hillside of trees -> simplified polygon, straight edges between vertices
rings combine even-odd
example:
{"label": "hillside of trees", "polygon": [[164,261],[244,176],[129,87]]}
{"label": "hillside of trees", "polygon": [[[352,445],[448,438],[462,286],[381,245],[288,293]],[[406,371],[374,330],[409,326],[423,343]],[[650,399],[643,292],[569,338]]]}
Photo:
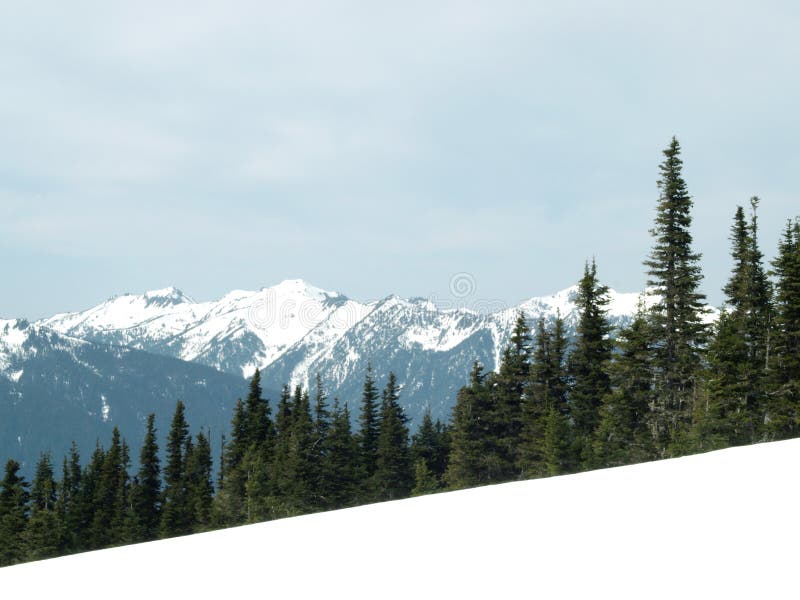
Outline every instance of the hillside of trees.
{"label": "hillside of trees", "polygon": [[529,323],[521,313],[497,372],[486,373],[477,361],[466,385],[459,391],[449,424],[431,420],[429,413],[413,436],[398,400],[402,391],[392,372],[383,379],[368,369],[358,415],[351,416],[344,403],[328,398],[318,376],[312,390],[284,386],[274,414],[263,394],[258,370],[251,381],[248,398],[238,401],[229,433],[222,441],[219,473],[212,473],[211,441],[207,432],[189,433],[183,402],[177,402],[162,461],[152,414],[147,420],[146,438],[138,454],[138,471],[131,472],[131,450],[116,428],[108,447],[96,446],[85,464],[76,445],[58,466],[49,454],[42,454],[30,483],[21,478],[19,462],[8,460],[0,487],[0,566],[20,562],[386,500],[495,483],[557,475],[684,455],[732,446],[797,437],[800,418],[800,220],[787,221],[772,265],[766,265],[759,244],[757,198],[735,209],[730,232],[732,266],[719,319],[710,324],[701,284],[700,256],[692,247],[691,198],[681,172],[680,146],[674,137],[663,155],[651,252],[644,262],[651,299],[621,331],[612,331],[605,314],[609,289],[601,283],[594,259],[584,265],[577,301],[580,317],[575,340],[566,342],[562,321]]}

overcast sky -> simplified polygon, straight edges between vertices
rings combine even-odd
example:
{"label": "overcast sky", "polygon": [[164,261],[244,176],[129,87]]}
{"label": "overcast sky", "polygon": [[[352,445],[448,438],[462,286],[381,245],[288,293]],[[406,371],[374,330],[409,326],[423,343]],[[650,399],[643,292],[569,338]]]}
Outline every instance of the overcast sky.
{"label": "overcast sky", "polygon": [[596,256],[601,280],[622,291],[641,290],[645,280],[642,263],[649,250],[660,154],[674,133],[682,143],[686,180],[694,201],[695,250],[702,252],[706,292],[715,303],[729,271],[727,231],[736,206],[760,194],[761,241],[771,257],[785,219],[800,214],[800,6],[795,2],[591,2],[466,2],[162,2],[5,2],[0,10],[0,317],[34,317],[89,307],[112,295],[174,285],[198,300],[214,299],[234,288],[255,289],[295,277],[364,301],[387,295],[448,297],[452,275],[469,272],[477,287],[459,302],[493,300],[510,304],[531,296],[548,294],[577,282],[585,259]]}

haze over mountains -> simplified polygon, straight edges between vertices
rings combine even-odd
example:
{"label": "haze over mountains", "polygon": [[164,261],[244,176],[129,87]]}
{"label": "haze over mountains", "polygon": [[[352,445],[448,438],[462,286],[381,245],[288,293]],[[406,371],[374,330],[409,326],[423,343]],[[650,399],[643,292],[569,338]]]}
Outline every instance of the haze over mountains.
{"label": "haze over mountains", "polygon": [[[176,288],[117,296],[82,312],[59,314],[31,324],[24,320],[0,321],[0,397],[3,401],[2,452],[31,462],[51,437],[47,425],[59,432],[51,446],[57,457],[72,435],[86,452],[116,423],[135,445],[148,412],[156,410],[163,432],[176,400],[184,399],[192,424],[209,426],[216,431],[226,431],[232,403],[245,391],[245,380],[259,367],[268,396],[274,401],[282,384],[307,386],[319,372],[330,397],[345,401],[356,416],[366,369],[371,364],[381,386],[391,370],[402,386],[401,401],[414,426],[429,406],[434,416],[447,421],[458,390],[466,381],[473,362],[478,359],[487,369],[495,369],[520,309],[530,319],[564,317],[568,336],[575,330],[575,287],[485,315],[467,308],[441,308],[426,298],[403,299],[393,295],[375,302],[359,302],[337,292],[325,291],[298,279],[255,291],[234,290],[215,302],[196,302]],[[622,326],[636,310],[640,294],[610,292],[609,316],[614,325]],[[49,422],[47,415],[63,415]]]}

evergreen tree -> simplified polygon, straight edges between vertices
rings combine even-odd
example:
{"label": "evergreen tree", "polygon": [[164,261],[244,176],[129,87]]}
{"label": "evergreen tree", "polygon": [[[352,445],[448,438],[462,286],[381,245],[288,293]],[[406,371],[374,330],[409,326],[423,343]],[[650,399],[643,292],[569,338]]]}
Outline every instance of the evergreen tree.
{"label": "evergreen tree", "polygon": [[166,538],[191,533],[192,529],[192,515],[188,500],[185,472],[186,464],[186,446],[189,441],[189,427],[185,417],[185,407],[182,401],[178,401],[176,406],[167,440],[167,458],[164,470],[164,488],[160,530],[161,536]]}
{"label": "evergreen tree", "polygon": [[759,201],[755,197],[750,200],[753,212],[750,223],[746,223],[743,207],[737,207],[731,232],[731,253],[734,265],[730,279],[724,288],[727,308],[720,315],[708,352],[709,365],[706,390],[707,406],[699,413],[696,434],[699,450],[756,442],[760,434],[760,423],[764,411],[771,304],[771,290],[762,265],[763,256],[758,247],[756,209]]}
{"label": "evergreen tree", "polygon": [[41,455],[36,467],[36,472],[30,492],[30,516],[25,533],[25,540],[27,548],[26,560],[39,560],[53,557],[59,554],[61,546],[60,534],[61,530],[58,515],[56,511],[57,490],[51,458],[49,452]]}
{"label": "evergreen tree", "polygon": [[56,515],[58,520],[60,547],[59,545],[59,555],[68,554],[78,547],[78,540],[81,534],[80,523],[81,471],[79,452],[76,445],[73,440],[68,456],[64,457],[62,464],[62,476],[57,485]]}
{"label": "evergreen tree", "polygon": [[109,449],[103,454],[96,480],[92,502],[93,509],[89,537],[92,548],[103,548],[122,543],[125,539],[125,528],[128,487],[129,483],[127,470],[129,461],[127,447],[123,442],[118,428],[114,427],[112,434],[112,440]]}
{"label": "evergreen tree", "polygon": [[434,423],[428,406],[424,413],[422,422],[416,433],[412,437],[410,449],[410,459],[412,464],[416,465],[419,460],[424,461],[426,468],[432,473],[436,480],[441,482],[447,466],[447,457],[449,452],[447,434],[439,420]]}
{"label": "evergreen tree", "polygon": [[655,239],[653,248],[645,265],[648,269],[648,285],[656,299],[650,315],[653,336],[654,400],[654,419],[656,442],[663,455],[669,443],[678,439],[691,420],[693,404],[697,394],[698,377],[702,364],[702,351],[706,338],[706,327],[702,320],[705,296],[699,292],[699,285],[702,277],[699,264],[700,254],[692,251],[692,237],[690,231],[692,202],[681,174],[682,166],[679,142],[673,137],[669,147],[663,153],[665,158],[660,167],[661,177],[658,182],[660,193],[654,227],[650,232]]}
{"label": "evergreen tree", "polygon": [[800,431],[800,411],[798,407],[800,400],[800,221],[787,223],[780,242],[777,256],[773,262],[774,273],[776,277],[774,353],[770,363],[770,399],[767,405],[766,422],[765,426],[768,439],[785,439],[796,437]]}
{"label": "evergreen tree", "polygon": [[134,541],[147,541],[156,539],[158,536],[161,517],[161,472],[155,424],[155,415],[151,413],[147,418],[146,435],[140,452],[139,469],[132,495],[133,527],[132,537]]}
{"label": "evergreen tree", "polygon": [[492,393],[491,430],[490,435],[497,461],[497,472],[495,481],[506,481],[518,478],[518,449],[522,427],[522,399],[530,367],[530,331],[524,315],[521,311],[517,317],[510,341],[503,353],[498,374],[493,378]]}
{"label": "evergreen tree", "polygon": [[489,424],[490,396],[482,366],[475,360],[470,376],[469,384],[459,390],[453,410],[449,457],[444,479],[451,489],[462,489],[486,484],[494,480],[495,466],[491,461],[492,455],[489,451]]}
{"label": "evergreen tree", "polygon": [[[608,287],[600,284],[597,278],[596,263],[592,260],[591,265],[586,263],[575,301],[578,315],[575,343],[568,361],[568,369],[570,378],[569,409],[573,424],[575,445],[573,452],[575,461],[585,467],[592,467],[592,440],[600,420],[600,409],[603,398],[610,392],[610,378],[608,370],[612,352],[611,329],[606,316],[606,308],[609,302]],[[554,416],[549,416],[547,421],[565,433],[569,428],[569,422],[558,423]]]}
{"label": "evergreen tree", "polygon": [[407,419],[399,402],[399,388],[394,373],[390,372],[388,381],[382,395],[381,414],[378,431],[376,470],[373,476],[377,500],[390,500],[404,498],[410,494],[413,482],[408,455],[408,438]]}
{"label": "evergreen tree", "polygon": [[220,474],[215,514],[219,525],[224,527],[240,524],[244,521],[246,498],[246,470],[244,463],[248,448],[248,424],[244,401],[238,399],[234,408],[231,426],[230,440],[223,441]]}
{"label": "evergreen tree", "polygon": [[319,509],[330,508],[330,498],[335,484],[327,467],[328,455],[328,445],[327,441],[331,424],[331,417],[321,376],[317,373],[315,384],[315,394],[313,414],[313,441],[314,457],[312,463],[312,476],[315,480],[314,489],[318,499],[317,504]]}
{"label": "evergreen tree", "polygon": [[[376,470],[378,431],[378,391],[375,385],[371,364],[368,364],[364,383],[359,420],[360,429],[357,436],[359,447],[359,460],[361,473],[360,478],[365,484],[371,480]],[[371,494],[365,489],[363,500],[367,501],[371,500]]]}
{"label": "evergreen tree", "polygon": [[651,335],[644,307],[641,302],[637,312],[630,324],[617,335],[618,352],[613,357],[610,371],[611,379],[611,390],[603,399],[603,404],[600,409],[600,421],[595,438],[594,451],[596,467],[610,467],[646,461],[653,458],[652,436],[650,431],[648,418],[652,391],[652,358]]}
{"label": "evergreen tree", "polygon": [[24,540],[24,534],[28,519],[29,511],[28,503],[29,499],[28,484],[19,474],[20,464],[12,459],[8,459],[5,468],[4,477],[0,485],[0,567],[16,564],[25,560],[26,550]]}
{"label": "evergreen tree", "polygon": [[419,458],[414,464],[415,479],[414,488],[410,491],[412,496],[419,496],[434,493],[440,489],[440,485],[439,481],[432,471],[428,467],[424,459]]}
{"label": "evergreen tree", "polygon": [[188,507],[191,512],[191,520],[195,531],[206,531],[211,527],[212,506],[214,490],[212,480],[212,459],[210,442],[208,436],[201,431],[197,435],[195,444],[187,444],[185,477],[186,481]]}
{"label": "evergreen tree", "polygon": [[541,477],[548,474],[548,459],[545,453],[546,439],[550,409],[554,410],[567,420],[569,413],[567,400],[568,378],[566,367],[566,342],[563,321],[559,314],[551,330],[547,329],[543,318],[539,319],[529,375],[529,381],[523,401],[523,424],[519,452],[519,470],[523,478]]}
{"label": "evergreen tree", "polygon": [[319,501],[315,488],[315,467],[314,428],[310,408],[310,399],[307,391],[302,391],[298,386],[294,398],[292,409],[292,424],[289,442],[289,449],[286,465],[285,502],[287,516],[307,513],[313,511]]}
{"label": "evergreen tree", "polygon": [[350,414],[346,404],[340,405],[338,399],[334,399],[330,431],[326,439],[326,460],[324,466],[331,487],[328,493],[327,503],[330,508],[340,508],[353,505],[357,489],[359,468],[357,464],[358,454],[358,447],[357,442],[351,431]]}

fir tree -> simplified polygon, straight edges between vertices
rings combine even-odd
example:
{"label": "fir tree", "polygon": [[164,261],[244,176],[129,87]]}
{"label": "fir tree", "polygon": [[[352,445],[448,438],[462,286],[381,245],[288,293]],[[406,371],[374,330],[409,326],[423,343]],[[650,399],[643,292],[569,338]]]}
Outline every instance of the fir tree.
{"label": "fir tree", "polygon": [[679,142],[674,137],[664,153],[665,158],[660,167],[661,177],[658,182],[660,194],[654,228],[650,231],[655,240],[649,259],[644,263],[648,270],[648,285],[656,299],[650,315],[654,355],[653,364],[655,381],[654,394],[654,424],[657,444],[663,455],[669,443],[677,439],[690,422],[697,391],[698,377],[702,363],[702,351],[706,338],[706,327],[702,320],[705,296],[699,292],[699,285],[702,277],[699,264],[700,254],[692,251],[692,237],[690,231],[692,202],[681,174],[682,168]]}
{"label": "fir tree", "polygon": [[698,449],[702,450],[757,441],[764,409],[771,305],[771,290],[762,265],[763,256],[758,247],[756,210],[759,200],[755,197],[750,200],[753,211],[750,223],[746,222],[743,207],[737,207],[731,232],[731,253],[734,264],[730,279],[724,288],[727,308],[720,314],[708,352],[709,365],[706,390],[707,406],[699,412],[697,425]]}
{"label": "fir tree", "polygon": [[161,473],[155,424],[155,414],[150,414],[147,419],[145,438],[140,453],[138,474],[136,480],[136,486],[132,492],[133,526],[132,538],[136,541],[144,541],[153,540],[158,537],[161,515]]}
{"label": "fir tree", "polygon": [[[359,419],[360,428],[357,437],[359,446],[360,480],[366,484],[372,479],[376,469],[378,428],[378,391],[375,385],[371,364],[368,364],[363,389]],[[370,491],[363,490],[364,500],[369,501],[371,497]]]}
{"label": "fir tree", "polygon": [[408,438],[407,419],[399,402],[399,388],[394,373],[390,372],[388,381],[382,395],[381,414],[378,431],[376,468],[373,478],[373,488],[376,492],[378,500],[390,500],[404,498],[410,494],[413,483],[408,454]]}
{"label": "fir tree", "polygon": [[359,468],[357,463],[358,453],[358,447],[357,442],[351,431],[350,414],[346,404],[340,405],[338,399],[334,399],[330,431],[326,439],[326,459],[324,466],[327,477],[331,485],[328,494],[328,505],[332,508],[338,508],[350,506],[354,503],[357,488]]}
{"label": "fir tree", "polygon": [[424,459],[418,459],[414,464],[415,481],[414,486],[411,492],[411,496],[418,496],[425,495],[436,492],[440,489],[440,485],[439,481],[432,471],[428,467]]}
{"label": "fir tree", "polygon": [[490,399],[482,366],[475,360],[470,376],[469,384],[459,390],[453,410],[449,456],[445,476],[446,484],[453,489],[462,489],[485,484],[491,482],[495,471],[493,463],[487,463],[491,456],[488,449],[489,439],[489,421]]}
{"label": "fir tree", "polygon": [[89,536],[92,548],[103,548],[121,543],[125,540],[124,524],[126,520],[126,511],[128,488],[129,482],[127,469],[129,460],[127,447],[122,440],[118,427],[114,427],[112,434],[112,440],[109,449],[104,453],[97,478],[92,502],[93,508],[93,514]]}
{"label": "fir tree", "polygon": [[315,467],[314,428],[310,408],[310,399],[307,391],[303,391],[298,387],[295,394],[292,409],[292,423],[286,467],[285,500],[287,516],[311,512],[319,501],[314,487],[315,481]]}
{"label": "fir tree", "polygon": [[[600,409],[603,398],[610,392],[610,379],[608,368],[611,359],[612,345],[610,338],[611,329],[606,316],[606,307],[609,303],[608,287],[600,284],[597,278],[596,263],[592,260],[591,265],[586,263],[575,302],[578,313],[578,321],[574,346],[569,357],[568,368],[571,383],[569,393],[569,409],[574,429],[575,446],[573,450],[575,461],[587,467],[592,467],[592,439],[600,420]],[[567,432],[569,423],[558,423],[559,430]],[[556,426],[555,417],[547,417],[552,426]]]}
{"label": "fir tree", "polygon": [[523,426],[518,457],[520,474],[523,478],[540,477],[548,474],[548,459],[545,452],[548,417],[552,409],[566,419],[569,414],[567,399],[568,377],[566,367],[566,343],[563,321],[559,314],[551,330],[546,329],[544,319],[540,318],[537,324],[537,332],[530,369],[528,384],[523,402]]}
{"label": "fir tree", "polygon": [[57,495],[57,490],[52,463],[49,452],[42,454],[37,464],[35,475],[30,491],[30,516],[25,533],[25,540],[27,548],[26,560],[39,560],[53,557],[59,554],[61,546],[59,517],[56,511]]}
{"label": "fir tree", "polygon": [[447,434],[439,420],[434,423],[428,406],[424,413],[422,422],[417,431],[412,437],[410,449],[410,460],[415,466],[419,460],[423,460],[427,469],[433,474],[437,481],[441,481],[447,466],[447,457],[449,452]]}
{"label": "fir tree", "polygon": [[505,481],[517,478],[518,449],[522,427],[522,399],[530,367],[530,331],[527,325],[524,314],[519,312],[510,341],[503,353],[498,374],[493,378],[492,393],[491,430],[490,435],[496,455],[498,471],[494,477],[494,481]]}
{"label": "fir tree", "polygon": [[185,450],[189,437],[189,427],[185,417],[185,408],[182,401],[178,401],[176,406],[167,440],[167,458],[164,470],[164,488],[160,532],[162,537],[172,537],[191,533],[192,527],[192,516],[188,501],[185,472],[186,464]]}
{"label": "fir tree", "polygon": [[195,531],[205,531],[209,529],[211,524],[212,506],[214,490],[212,480],[212,459],[210,441],[204,432],[200,431],[197,435],[195,443],[191,445],[187,444],[185,476],[186,482],[187,503],[191,514],[191,522]]}
{"label": "fir tree", "polygon": [[773,356],[770,362],[770,394],[765,421],[766,432],[768,439],[786,439],[797,436],[800,431],[800,411],[797,407],[800,403],[800,221],[787,223],[779,245],[778,254],[772,264],[776,278],[774,348]]}
{"label": "fir tree", "polygon": [[5,465],[4,479],[0,483],[0,567],[16,564],[25,560],[26,552],[24,536],[29,514],[29,500],[28,483],[19,475],[20,463],[10,458]]}
{"label": "fir tree", "polygon": [[603,399],[603,404],[600,409],[600,421],[595,438],[594,454],[597,467],[610,467],[646,461],[652,458],[653,447],[648,419],[652,390],[652,358],[651,335],[644,307],[641,302],[637,312],[630,324],[617,335],[618,351],[613,358],[610,370],[611,380],[611,390]]}

